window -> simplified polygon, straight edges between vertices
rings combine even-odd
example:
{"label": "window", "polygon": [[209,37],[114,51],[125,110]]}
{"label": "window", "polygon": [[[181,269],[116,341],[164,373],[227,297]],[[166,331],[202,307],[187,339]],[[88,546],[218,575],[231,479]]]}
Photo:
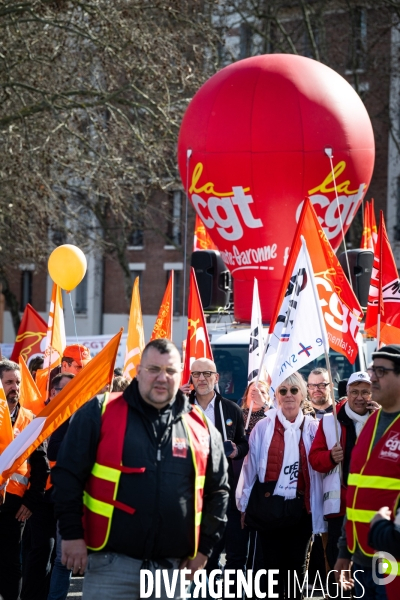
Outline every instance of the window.
{"label": "window", "polygon": [[366,66],[367,38],[367,12],[365,8],[356,7],[351,13],[351,28],[348,66],[348,71],[352,72],[352,73],[365,70]]}
{"label": "window", "polygon": [[87,307],[88,285],[88,275],[87,271],[81,283],[77,287],[75,293],[75,310],[76,314],[87,314]]}
{"label": "window", "polygon": [[132,249],[142,249],[144,244],[144,212],[146,207],[144,197],[140,194],[135,194],[133,198],[132,205],[132,229],[129,238],[128,242],[128,246]]}
{"label": "window", "polygon": [[182,197],[183,195],[181,191],[173,191],[170,196],[170,216],[168,220],[168,226],[167,233],[168,241],[175,246],[181,246],[181,225],[182,203]]}
{"label": "window", "polygon": [[[181,284],[181,271],[178,270],[174,270],[174,275],[173,298],[173,316],[177,316],[181,315],[182,310],[180,294]],[[166,284],[168,284],[169,278],[172,271],[166,271]]]}
{"label": "window", "polygon": [[32,270],[23,270],[21,274],[21,295],[20,310],[23,311],[28,303],[32,304]]}
{"label": "window", "polygon": [[144,263],[129,263],[129,267],[131,279],[132,287],[134,283],[137,276],[138,278],[139,276],[139,290],[140,296],[142,296],[143,288],[143,277],[146,266],[146,264]]}
{"label": "window", "polygon": [[240,32],[240,54],[239,58],[242,59],[252,56],[252,29],[248,23],[241,23],[239,28]]}
{"label": "window", "polygon": [[396,201],[397,199],[396,206],[396,222],[394,230],[395,237],[395,241],[400,241],[400,177],[397,178]]}

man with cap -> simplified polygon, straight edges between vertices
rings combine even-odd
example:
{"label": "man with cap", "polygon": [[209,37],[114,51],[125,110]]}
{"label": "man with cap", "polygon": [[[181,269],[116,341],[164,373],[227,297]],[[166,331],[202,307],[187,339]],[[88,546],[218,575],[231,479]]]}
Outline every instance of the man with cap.
{"label": "man with cap", "polygon": [[393,344],[383,347],[372,354],[373,364],[368,370],[371,383],[373,400],[381,405],[381,409],[373,412],[362,429],[352,453],[348,478],[348,487],[346,501],[346,518],[339,543],[339,557],[335,566],[341,579],[343,587],[348,588],[352,585],[348,569],[353,560],[353,570],[359,570],[355,579],[355,595],[365,599],[385,598],[396,600],[400,597],[400,576],[385,584],[375,572],[376,562],[373,557],[377,549],[370,545],[369,533],[371,517],[383,507],[389,507],[392,520],[398,504],[400,487],[400,345]]}
{"label": "man with cap", "polygon": [[90,350],[86,346],[79,344],[73,344],[65,348],[63,356],[61,360],[61,364],[52,370],[50,376],[50,386],[51,388],[52,381],[55,376],[60,373],[71,373],[74,375],[78,374],[84,366],[86,366],[91,359]]}
{"label": "man with cap", "polygon": [[[378,404],[372,402],[371,382],[368,373],[359,371],[352,374],[347,383],[347,398],[337,405],[339,445],[337,441],[334,416],[332,412],[323,416],[309,454],[309,461],[314,470],[326,474],[323,481],[324,513],[328,523],[328,535],[326,551],[326,556],[330,569],[334,568],[338,554],[337,543],[340,536],[343,519],[345,513],[347,484],[351,454],[359,434],[371,411],[379,408]],[[340,472],[340,467],[342,471],[342,478]]]}

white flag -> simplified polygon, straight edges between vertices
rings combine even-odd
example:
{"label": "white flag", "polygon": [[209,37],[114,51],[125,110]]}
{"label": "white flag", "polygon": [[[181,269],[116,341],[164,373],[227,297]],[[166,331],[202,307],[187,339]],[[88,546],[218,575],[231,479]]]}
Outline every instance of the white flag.
{"label": "white flag", "polygon": [[255,380],[257,377],[260,366],[261,355],[264,347],[263,330],[261,309],[260,304],[257,279],[254,279],[253,296],[251,323],[251,328],[249,350],[248,373],[248,384]]}
{"label": "white flag", "polygon": [[303,241],[277,320],[266,354],[265,361],[266,368],[272,379],[271,386],[273,391],[289,376],[320,356],[327,347],[327,336],[317,295],[315,290],[314,275],[305,242]]}

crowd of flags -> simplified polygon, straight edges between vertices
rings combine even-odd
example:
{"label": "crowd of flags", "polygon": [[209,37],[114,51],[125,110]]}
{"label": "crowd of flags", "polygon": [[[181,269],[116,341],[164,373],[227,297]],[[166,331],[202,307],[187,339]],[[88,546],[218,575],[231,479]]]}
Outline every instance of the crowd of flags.
{"label": "crowd of flags", "polygon": [[[357,335],[363,312],[310,202],[307,198],[303,205],[268,335],[263,327],[257,279],[254,279],[253,299],[249,346],[248,383],[268,378],[273,390],[288,376],[332,348],[354,363],[358,352]],[[51,402],[47,403],[50,371],[61,363],[66,342],[61,289],[54,283],[48,323],[28,304],[23,315],[11,359],[20,363],[22,381],[20,402],[37,416],[28,427],[14,439],[6,398],[0,381],[0,486],[37,446],[89,399],[112,380],[114,365],[122,330],[107,345]],[[361,248],[374,251],[374,259],[364,331],[381,345],[397,342],[400,337],[400,281],[387,234],[382,212],[377,230],[373,201],[365,203]],[[188,331],[184,350],[182,384],[189,382],[191,365],[198,358],[213,358],[195,273],[192,267],[190,275],[188,306]],[[133,285],[123,376],[134,378],[145,344],[145,339],[139,289],[139,277]],[[171,272],[151,337],[173,339],[174,276]],[[193,251],[216,249],[198,215],[196,219]],[[46,337],[44,369],[39,370],[34,381],[27,367],[28,358],[40,353],[42,339]]]}

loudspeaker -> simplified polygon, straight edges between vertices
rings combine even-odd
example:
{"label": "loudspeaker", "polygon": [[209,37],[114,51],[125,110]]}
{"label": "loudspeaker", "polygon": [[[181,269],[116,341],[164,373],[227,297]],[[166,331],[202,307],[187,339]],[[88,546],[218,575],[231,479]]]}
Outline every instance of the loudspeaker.
{"label": "loudspeaker", "polygon": [[374,254],[371,250],[355,249],[347,250],[347,255],[350,269],[350,273],[349,275],[346,257],[346,253],[344,251],[338,258],[338,259],[346,275],[352,284],[353,290],[362,308],[366,309],[368,301],[368,297],[373,264]]}
{"label": "loudspeaker", "polygon": [[217,310],[222,307],[226,307],[229,303],[231,288],[231,275],[229,271],[226,267],[218,251],[209,250],[193,251],[191,258],[191,265],[195,271],[197,281],[203,309],[210,311]]}

